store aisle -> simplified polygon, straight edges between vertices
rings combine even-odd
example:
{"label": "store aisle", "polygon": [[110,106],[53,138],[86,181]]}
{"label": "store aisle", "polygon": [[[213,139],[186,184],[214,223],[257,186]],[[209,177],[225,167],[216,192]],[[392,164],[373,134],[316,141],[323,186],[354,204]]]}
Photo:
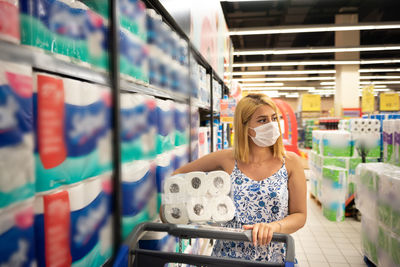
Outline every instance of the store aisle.
{"label": "store aisle", "polygon": [[332,266],[337,267],[352,266],[356,267],[367,266],[363,261],[361,249],[361,238],[360,234],[361,228],[361,222],[358,222],[351,218],[346,218],[345,222],[332,222],[323,217],[321,208],[313,198],[311,200],[308,193],[308,215],[307,222],[304,228],[292,235],[295,239],[296,245],[296,256],[300,267],[313,267]]}

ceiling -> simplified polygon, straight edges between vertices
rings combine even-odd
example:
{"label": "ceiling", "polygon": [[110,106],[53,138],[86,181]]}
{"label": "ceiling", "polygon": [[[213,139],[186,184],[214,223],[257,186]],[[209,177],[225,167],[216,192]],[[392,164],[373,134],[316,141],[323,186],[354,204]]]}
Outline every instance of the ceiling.
{"label": "ceiling", "polygon": [[[358,14],[358,23],[365,23],[400,22],[400,0],[276,0],[268,1],[236,2],[221,2],[222,7],[229,30],[242,28],[263,27],[291,26],[323,24],[335,24],[335,14]],[[245,49],[272,49],[318,47],[334,47],[335,32],[311,32],[309,33],[295,33],[260,35],[235,35],[231,36],[235,51]],[[234,56],[234,63],[312,60],[334,60],[334,53],[316,53],[312,54],[272,55],[256,55]],[[360,31],[360,45],[400,45],[400,29],[366,30]],[[234,68],[234,71],[301,70],[313,70],[334,69],[335,65],[313,65],[309,66],[278,66],[256,67],[244,67]],[[400,58],[400,50],[388,51],[360,52],[360,59],[387,59]],[[319,87],[321,81],[290,81],[284,82],[285,86],[312,86]],[[400,68],[400,63],[390,64],[374,64],[360,65],[360,68]],[[379,75],[400,76],[400,72],[361,73],[361,75],[375,76]],[[313,76],[334,76],[334,74],[305,74],[296,76],[302,77]],[[400,91],[400,84],[389,84],[388,88]],[[292,76],[272,75],[255,77],[294,77]],[[256,76],[235,76],[234,78],[254,77]]]}

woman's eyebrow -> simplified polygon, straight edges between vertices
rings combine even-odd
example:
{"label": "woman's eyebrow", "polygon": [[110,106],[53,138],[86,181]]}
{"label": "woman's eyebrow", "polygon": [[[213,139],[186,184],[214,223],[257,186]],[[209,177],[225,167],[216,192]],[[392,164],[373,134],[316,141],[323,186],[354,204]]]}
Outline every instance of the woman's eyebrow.
{"label": "woman's eyebrow", "polygon": [[261,115],[257,117],[257,119],[261,118],[265,118],[269,117],[265,115]]}

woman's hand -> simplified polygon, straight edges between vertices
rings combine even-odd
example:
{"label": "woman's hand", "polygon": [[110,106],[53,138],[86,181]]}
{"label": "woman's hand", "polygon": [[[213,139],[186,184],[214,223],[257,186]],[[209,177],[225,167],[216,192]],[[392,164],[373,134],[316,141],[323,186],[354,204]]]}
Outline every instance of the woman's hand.
{"label": "woman's hand", "polygon": [[252,238],[254,246],[258,245],[257,244],[257,239],[260,246],[261,245],[266,245],[270,243],[274,232],[278,232],[280,230],[280,226],[278,223],[274,222],[272,223],[259,223],[252,225],[245,225],[242,227],[246,230],[252,230]]}

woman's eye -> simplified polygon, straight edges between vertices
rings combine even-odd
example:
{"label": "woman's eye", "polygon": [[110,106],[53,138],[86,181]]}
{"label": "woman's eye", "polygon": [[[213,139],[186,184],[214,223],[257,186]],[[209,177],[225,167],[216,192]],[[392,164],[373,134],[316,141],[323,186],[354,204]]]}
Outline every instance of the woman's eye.
{"label": "woman's eye", "polygon": [[257,122],[263,123],[266,122],[266,119],[261,119]]}
{"label": "woman's eye", "polygon": [[277,117],[273,117],[275,118],[272,118],[272,121],[277,121]]}

